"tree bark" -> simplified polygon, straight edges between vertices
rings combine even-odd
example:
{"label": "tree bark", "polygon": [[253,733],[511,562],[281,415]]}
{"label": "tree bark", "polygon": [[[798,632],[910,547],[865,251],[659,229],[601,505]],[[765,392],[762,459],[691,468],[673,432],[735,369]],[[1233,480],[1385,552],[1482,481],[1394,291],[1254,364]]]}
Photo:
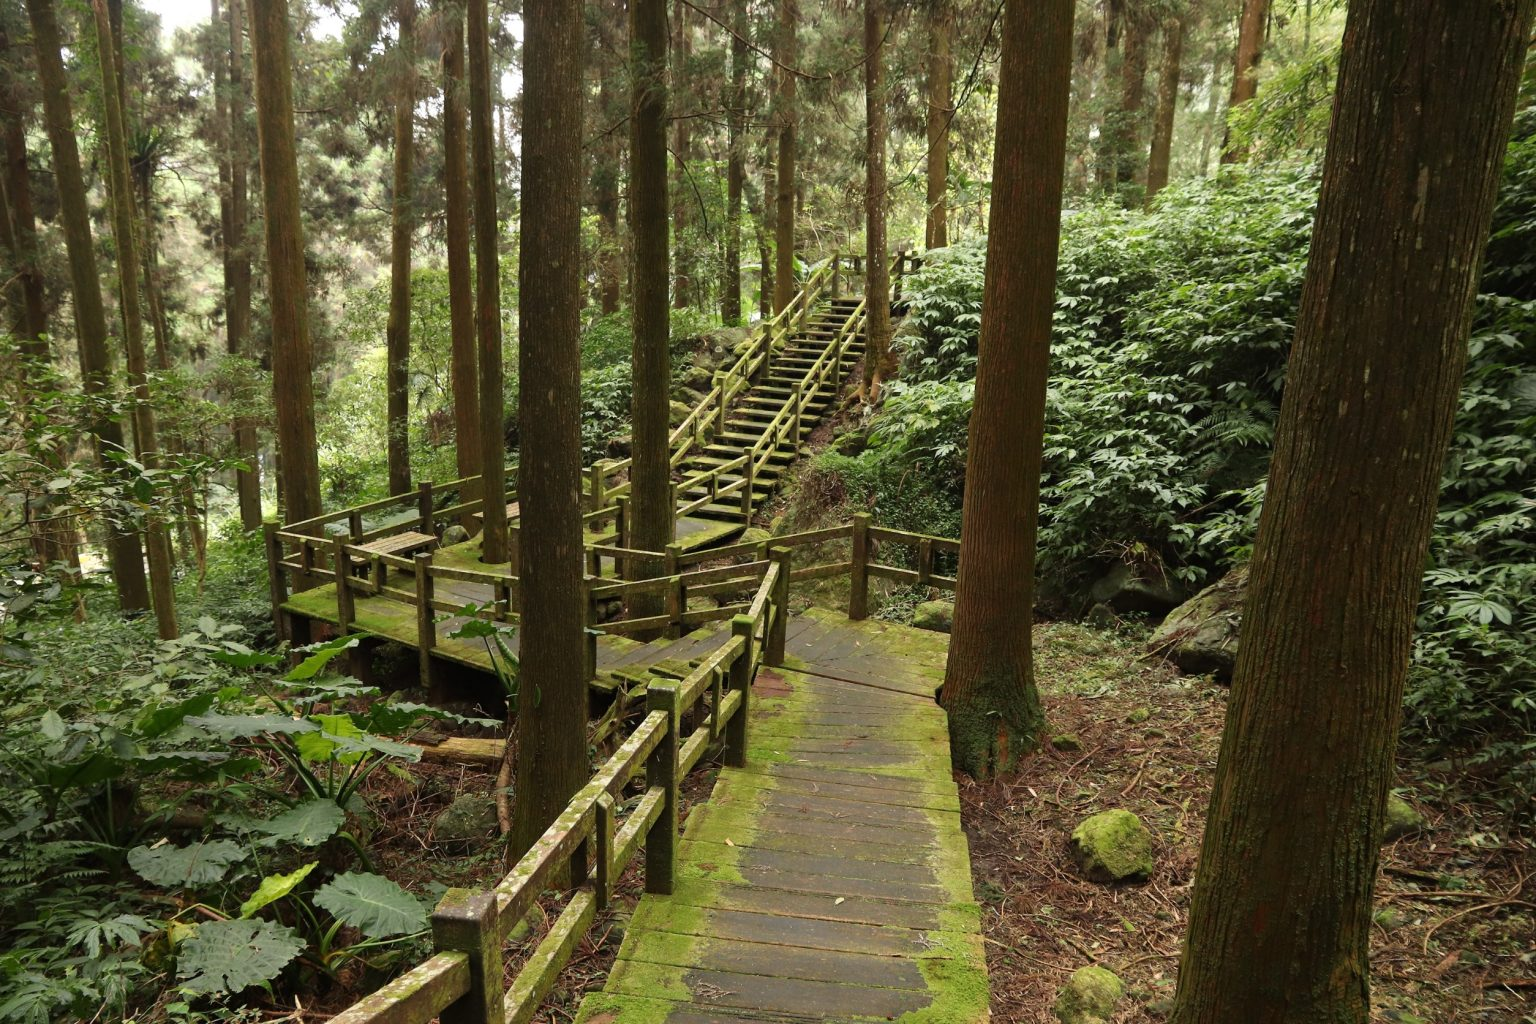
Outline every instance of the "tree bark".
{"label": "tree bark", "polygon": [[[673,540],[674,518],[670,475],[669,428],[668,201],[666,129],[668,104],[666,83],[668,51],[666,0],[630,0],[632,98],[629,203],[634,287],[633,304],[634,340],[632,359],[632,481],[630,546],[657,553]],[[660,613],[660,595],[640,595],[631,599],[630,614],[639,617]],[[663,571],[657,559],[644,559],[635,564],[639,578],[649,578]]]}
{"label": "tree bark", "polygon": [[741,210],[745,179],[745,162],[747,90],[746,80],[749,57],[747,45],[748,23],[746,5],[743,1],[734,6],[730,64],[730,84],[728,108],[727,218],[721,308],[723,323],[734,326],[742,321],[741,226]]}
{"label": "tree bark", "polygon": [[1428,544],[1464,368],[1471,313],[1535,2],[1445,4],[1429,0],[1360,0],[1349,7],[1314,233],[1250,577],[1244,621],[1172,1019],[1179,1024],[1363,1024],[1370,1017],[1368,947],[1382,818],[1393,771],[1404,683]]}
{"label": "tree bark", "polygon": [[886,164],[887,118],[884,84],[884,61],[885,13],[882,0],[865,0],[864,16],[866,129],[865,239],[866,350],[863,369],[862,396],[871,405],[877,400],[881,379],[887,370],[890,330],[890,298],[886,217],[887,199]]}
{"label": "tree bark", "polygon": [[[673,155],[676,171],[670,194],[673,221],[672,234],[674,278],[672,300],[674,308],[686,308],[690,303],[694,281],[691,255],[688,250],[687,228],[690,221],[690,189],[688,181],[688,165],[691,158],[692,133],[690,118],[678,117],[673,120]],[[691,54],[691,45],[687,24],[687,9],[681,0],[674,0],[673,25],[676,31],[674,84],[669,99],[676,105],[676,95],[681,93],[687,78],[684,67]]]}
{"label": "tree bark", "polygon": [[268,271],[268,292],[272,339],[272,366],[278,446],[281,454],[281,488],[289,523],[313,518],[321,512],[312,376],[313,364],[308,311],[308,292],[294,128],[289,37],[288,0],[263,0],[250,4],[250,12]]}
{"label": "tree bark", "polygon": [[[149,472],[161,468],[155,409],[151,403],[139,288],[141,269],[135,232],[136,208],[122,106],[121,79],[105,0],[93,0],[111,185],[110,195],[129,382],[133,393],[132,420],[138,457]],[[152,603],[160,639],[175,639],[178,635],[169,533],[164,523],[151,520],[145,526]]]}
{"label": "tree bark", "polygon": [[1122,59],[1120,64],[1121,90],[1116,143],[1116,182],[1121,188],[1133,184],[1138,176],[1142,147],[1147,59],[1148,14],[1138,2],[1128,2],[1123,27]]}
{"label": "tree bark", "polygon": [[942,248],[948,246],[947,191],[950,123],[954,113],[952,91],[953,64],[951,51],[954,31],[954,11],[947,0],[940,0],[931,17],[931,43],[928,72],[927,146],[925,248]]}
{"label": "tree bark", "polygon": [[776,172],[775,153],[779,134],[776,126],[765,133],[762,172],[763,176],[760,214],[758,220],[759,266],[759,310],[761,318],[766,319],[773,315],[776,292],[775,270],[776,260],[774,249],[777,237]]}
{"label": "tree bark", "polygon": [[1157,106],[1148,164],[1146,195],[1149,203],[1168,183],[1173,133],[1183,48],[1184,25],[1181,17],[1173,16],[1164,21],[1162,57],[1159,72]]}
{"label": "tree bark", "polygon": [[[471,256],[470,195],[467,159],[466,98],[463,9],[453,0],[439,0],[438,10],[445,23],[444,47],[442,51],[445,242],[447,257],[451,347],[451,379],[453,391],[457,470],[461,478],[477,477],[482,454],[478,360]],[[476,500],[484,493],[479,481],[464,486],[462,497],[465,502]]]}
{"label": "tree bark", "polygon": [[[70,271],[83,388],[88,395],[108,402],[114,398],[113,363],[107,344],[107,326],[90,223],[90,215],[74,130],[68,80],[60,53],[60,32],[51,0],[27,0],[47,134],[49,138]],[[127,612],[150,608],[150,595],[139,536],[135,531],[114,526],[109,529],[107,560],[117,589],[119,606]],[[124,477],[109,455],[127,452],[120,422],[105,416],[91,426],[98,464],[105,470]]]}
{"label": "tree bark", "polygon": [[1039,0],[1031,5],[1007,4],[1004,15],[992,201],[975,394],[970,423],[962,527],[965,554],[960,563],[953,630],[941,700],[947,712],[955,767],[981,779],[1005,770],[1036,745],[1044,721],[1033,673],[1031,638],[1038,504],[1050,338],[1054,300],[1071,72],[1073,0]]}
{"label": "tree bark", "polygon": [[415,78],[415,0],[399,0],[397,10],[399,79],[396,89],[394,137],[390,294],[388,319],[386,328],[387,454],[389,494],[403,494],[412,490],[409,442],[409,379],[411,295],[411,250],[415,223],[413,185]]}
{"label": "tree bark", "polygon": [[469,99],[471,131],[471,166],[474,219],[476,295],[476,326],[479,362],[481,469],[483,493],[482,560],[489,564],[508,562],[505,467],[504,384],[499,283],[499,259],[495,153],[495,122],[493,118],[488,0],[468,0]]}
{"label": "tree bark", "polygon": [[581,195],[572,185],[582,173],[582,58],[584,27],[581,0],[548,0],[526,8],[521,227],[522,250],[539,258],[520,260],[519,379],[539,385],[520,388],[519,419],[523,438],[519,490],[523,499],[520,535],[521,612],[517,782],[511,854],[521,856],[554,820],[590,774],[586,738],[588,680],[585,669],[580,419]]}
{"label": "tree bark", "polygon": [[[617,312],[620,305],[623,264],[619,231],[619,193],[620,157],[617,131],[608,131],[598,140],[594,150],[593,182],[599,239],[597,270],[600,311],[604,316]],[[606,48],[598,50],[597,59],[599,84],[598,103],[599,118],[609,120],[615,107],[612,60]],[[618,13],[610,8],[607,16],[616,17]]]}
{"label": "tree bark", "polygon": [[[44,276],[39,261],[36,224],[27,151],[25,109],[12,77],[20,71],[18,65],[6,68],[5,101],[10,113],[4,118],[3,137],[5,168],[5,187],[9,210],[13,267],[20,298],[14,329],[24,351],[33,358],[45,361],[50,359],[50,347],[47,341],[48,317]],[[10,53],[9,35],[4,25],[0,25],[0,52]]]}
{"label": "tree bark", "polygon": [[[1257,91],[1257,69],[1262,57],[1265,25],[1270,0],[1245,0],[1240,26],[1234,68],[1234,74],[1227,108],[1229,113],[1233,108],[1254,98]],[[1231,145],[1230,132],[1225,132],[1223,138],[1223,150],[1220,162],[1226,164],[1245,161],[1247,157],[1247,150]]]}
{"label": "tree bark", "polygon": [[797,291],[794,269],[797,111],[796,102],[796,74],[791,70],[797,62],[797,31],[798,9],[797,0],[777,0],[777,38],[775,48],[778,90],[775,102],[778,144],[775,223],[774,313],[784,310]]}
{"label": "tree bark", "polygon": [[[229,0],[229,46],[227,146],[230,175],[230,214],[225,237],[227,307],[226,311],[227,349],[231,355],[254,356],[248,349],[252,288],[252,272],[249,242],[247,169],[250,161],[246,116],[248,101],[244,79],[244,27],[243,0]],[[237,453],[248,468],[237,471],[236,484],[242,527],[249,531],[260,529],[263,521],[258,430],[247,418],[237,418],[234,427]]]}

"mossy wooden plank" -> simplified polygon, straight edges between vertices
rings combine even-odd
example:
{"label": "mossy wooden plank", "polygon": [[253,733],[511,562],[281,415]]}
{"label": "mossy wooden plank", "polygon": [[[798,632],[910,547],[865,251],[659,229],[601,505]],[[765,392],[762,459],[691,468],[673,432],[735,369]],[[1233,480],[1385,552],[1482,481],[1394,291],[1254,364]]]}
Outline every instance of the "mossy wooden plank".
{"label": "mossy wooden plank", "polygon": [[748,768],[732,781],[734,785],[753,786],[752,776],[759,776],[759,788],[772,788],[787,794],[830,797],[856,802],[959,811],[958,796],[953,793],[927,792],[920,789],[906,790],[885,790],[869,787],[776,776],[772,769],[783,767],[782,762],[756,762],[749,759]]}
{"label": "mossy wooden plank", "polygon": [[667,919],[685,919],[706,909],[739,911],[773,916],[877,925],[887,927],[975,934],[979,927],[979,908],[972,902],[945,904],[918,901],[900,897],[890,898],[711,882],[694,878],[680,879],[671,898],[643,900],[640,908],[655,906]]}
{"label": "mossy wooden plank", "polygon": [[738,869],[759,868],[783,872],[811,873],[875,881],[930,885],[938,884],[938,869],[930,863],[893,863],[885,861],[859,860],[835,855],[700,843],[685,839],[680,845],[685,857],[698,862],[733,863]]}
{"label": "mossy wooden plank", "polygon": [[608,991],[646,996],[682,994],[688,1001],[726,1008],[745,1009],[824,1018],[829,1016],[871,1019],[892,1019],[931,1005],[932,999],[928,992],[745,974],[659,965],[620,959],[614,966],[608,982]]}
{"label": "mossy wooden plank", "polygon": [[[629,927],[640,932],[666,932],[781,945],[841,950],[847,949],[892,956],[907,955],[916,956],[929,946],[923,929],[857,921],[831,920],[782,913],[776,908],[770,913],[719,908],[675,907],[656,901],[637,910]],[[938,919],[939,913],[931,908],[925,908],[928,921]],[[787,899],[808,899],[800,894],[781,894]],[[824,898],[815,898],[818,904],[832,903]],[[924,905],[902,904],[901,908],[920,907]],[[860,901],[866,908],[872,901]]]}
{"label": "mossy wooden plank", "polygon": [[955,818],[958,828],[958,812],[851,801],[828,797],[810,796],[734,786],[727,792],[718,792],[711,796],[710,804],[739,803],[750,804],[761,809],[763,813],[797,820],[845,822],[856,824],[871,824],[905,835],[924,837],[935,835],[934,815],[947,815]]}
{"label": "mossy wooden plank", "polygon": [[[577,1024],[765,1024],[765,1018],[748,1010],[738,1011],[681,1002],[605,992],[591,993],[584,999],[576,1019]],[[839,1024],[834,1018],[818,1018],[826,1024]]]}
{"label": "mossy wooden plank", "polygon": [[625,943],[622,958],[631,961],[758,976],[915,990],[925,990],[925,981],[913,958],[905,960],[899,955],[781,943],[772,944],[710,936],[646,931],[637,933],[635,941]]}

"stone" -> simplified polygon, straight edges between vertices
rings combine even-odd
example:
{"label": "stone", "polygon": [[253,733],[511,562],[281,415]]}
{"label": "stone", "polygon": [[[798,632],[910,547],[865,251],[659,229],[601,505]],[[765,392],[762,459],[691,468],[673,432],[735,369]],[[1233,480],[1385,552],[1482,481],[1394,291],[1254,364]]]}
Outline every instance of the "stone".
{"label": "stone", "polygon": [[922,602],[916,606],[911,621],[913,627],[947,634],[951,632],[953,622],[954,606],[953,602],[942,600]]}
{"label": "stone", "polygon": [[1066,984],[1059,992],[1053,1008],[1054,1016],[1063,1024],[1089,1024],[1093,1021],[1107,1020],[1113,1012],[1115,1005],[1124,997],[1125,987],[1120,978],[1104,967],[1089,966],[1078,969],[1073,973]]}
{"label": "stone", "polygon": [[1183,599],[1172,580],[1159,580],[1142,576],[1130,566],[1119,562],[1091,588],[1089,596],[1093,602],[1105,604],[1116,614],[1137,613],[1164,614],[1178,605]]}
{"label": "stone", "polygon": [[771,540],[773,536],[769,531],[760,527],[747,527],[737,539],[737,543],[755,543],[760,544]]}
{"label": "stone", "polygon": [[1050,744],[1054,750],[1065,752],[1079,752],[1083,749],[1081,741],[1075,734],[1060,734],[1051,739]]}
{"label": "stone", "polygon": [[632,435],[621,435],[608,439],[607,450],[609,458],[619,459],[628,458],[632,451]]}
{"label": "stone", "polygon": [[1091,625],[1101,629],[1110,629],[1117,625],[1120,621],[1113,609],[1107,604],[1101,602],[1093,605],[1087,614],[1086,621]]}
{"label": "stone", "polygon": [[494,800],[486,794],[466,793],[459,796],[434,818],[432,825],[432,839],[438,844],[445,847],[464,848],[478,845],[489,839],[499,825]]}
{"label": "stone", "polygon": [[694,364],[687,369],[682,382],[685,387],[696,392],[707,393],[714,385],[714,371],[706,366]]}
{"label": "stone", "polygon": [[446,547],[467,543],[470,539],[468,531],[461,525],[455,524],[447,527],[444,531],[441,538],[441,546]]}
{"label": "stone", "polygon": [[1153,870],[1150,833],[1135,814],[1122,809],[1114,809],[1093,815],[1081,822],[1071,834],[1070,849],[1084,876],[1093,881],[1107,883],[1130,882],[1146,882]]}
{"label": "stone", "polygon": [[673,400],[669,402],[669,423],[674,426],[679,424],[688,417],[692,410],[692,406],[684,402]]}
{"label": "stone", "polygon": [[1138,707],[1130,712],[1126,717],[1126,721],[1131,724],[1142,724],[1149,720],[1151,716],[1151,710],[1145,707]]}
{"label": "stone", "polygon": [[1231,572],[1171,612],[1153,634],[1149,642],[1152,651],[1165,657],[1182,671],[1191,674],[1209,674],[1223,682],[1230,682],[1238,646],[1239,631],[1248,574],[1247,566]]}
{"label": "stone", "polygon": [[1381,840],[1383,844],[1391,842],[1421,830],[1426,824],[1426,818],[1403,798],[1395,794],[1389,794],[1385,811]]}

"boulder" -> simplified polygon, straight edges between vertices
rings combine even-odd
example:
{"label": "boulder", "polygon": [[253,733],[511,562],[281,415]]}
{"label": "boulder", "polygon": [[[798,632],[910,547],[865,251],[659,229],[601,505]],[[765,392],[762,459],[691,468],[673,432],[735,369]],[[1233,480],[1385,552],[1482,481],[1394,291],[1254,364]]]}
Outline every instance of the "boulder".
{"label": "boulder", "polygon": [[447,547],[468,542],[470,538],[467,530],[461,525],[455,524],[447,527],[444,531],[441,538],[441,546]]}
{"label": "boulder", "polygon": [[1414,833],[1422,829],[1426,823],[1425,817],[1403,798],[1395,794],[1389,794],[1384,816],[1381,842],[1385,844]]}
{"label": "boulder", "polygon": [[1091,588],[1089,597],[1096,604],[1105,604],[1116,614],[1137,613],[1163,614],[1180,604],[1183,598],[1173,581],[1144,576],[1131,566],[1121,563],[1116,565]]}
{"label": "boulder", "polygon": [[1164,656],[1182,671],[1191,674],[1210,674],[1224,682],[1230,681],[1235,662],[1248,570],[1245,566],[1231,572],[1171,612],[1148,641],[1153,651]]}
{"label": "boulder", "polygon": [[628,458],[632,451],[632,435],[621,435],[608,439],[607,452],[610,458],[619,459]]}
{"label": "boulder", "polygon": [[1088,1024],[1092,1021],[1109,1020],[1115,1006],[1125,994],[1124,983],[1112,972],[1097,965],[1077,969],[1059,992],[1053,1008],[1054,1015],[1063,1024]]}
{"label": "boulder", "polygon": [[669,402],[669,423],[674,426],[679,424],[688,417],[694,407],[684,402],[674,400]]}
{"label": "boulder", "polygon": [[497,811],[494,800],[485,794],[466,793],[459,796],[434,818],[432,826],[433,841],[444,847],[464,848],[477,846],[487,840],[498,827]]}
{"label": "boulder", "polygon": [[1053,749],[1063,752],[1079,752],[1083,749],[1081,741],[1075,734],[1060,734],[1051,739],[1050,744]]}
{"label": "boulder", "polygon": [[773,536],[769,531],[760,527],[747,527],[737,539],[736,543],[753,543],[760,544],[771,540]]}
{"label": "boulder", "polygon": [[953,602],[942,600],[935,600],[921,603],[917,605],[912,616],[911,623],[914,627],[947,634],[951,632],[953,622],[954,606]]}
{"label": "boulder", "polygon": [[701,393],[706,393],[713,387],[714,379],[714,371],[709,367],[695,363],[688,368],[683,377],[682,383],[685,388]]}
{"label": "boulder", "polygon": [[1085,876],[1093,881],[1108,883],[1127,882],[1145,882],[1151,875],[1153,868],[1150,833],[1135,814],[1121,808],[1095,814],[1080,823],[1071,835],[1070,845],[1073,856]]}

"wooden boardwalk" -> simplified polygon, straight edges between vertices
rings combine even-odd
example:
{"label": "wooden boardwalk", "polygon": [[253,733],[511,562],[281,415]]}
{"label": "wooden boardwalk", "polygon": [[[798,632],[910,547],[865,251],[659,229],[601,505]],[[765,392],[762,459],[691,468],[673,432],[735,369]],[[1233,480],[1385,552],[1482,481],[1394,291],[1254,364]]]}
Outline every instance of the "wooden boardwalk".
{"label": "wooden boardwalk", "polygon": [[895,1021],[963,1024],[987,1020],[988,988],[956,787],[952,781],[945,714],[932,699],[942,675],[947,637],[882,622],[852,620],[814,607],[789,622],[785,668],[760,670],[752,694],[747,767],[722,770],[709,801],[694,808],[684,826],[674,894],[645,896],[637,908],[604,991],[585,999],[578,1020],[587,1024],[740,1024],[767,1021]]}

